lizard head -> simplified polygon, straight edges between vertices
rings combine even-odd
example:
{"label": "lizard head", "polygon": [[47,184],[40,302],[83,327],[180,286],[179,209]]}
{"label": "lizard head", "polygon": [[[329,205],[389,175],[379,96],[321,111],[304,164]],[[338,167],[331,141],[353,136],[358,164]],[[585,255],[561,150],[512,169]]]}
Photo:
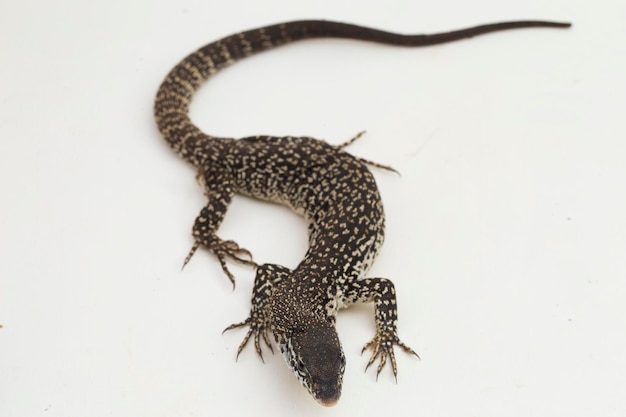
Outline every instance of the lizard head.
{"label": "lizard head", "polygon": [[281,334],[277,337],[277,341],[286,362],[301,383],[316,401],[325,406],[333,406],[340,399],[345,363],[345,356],[342,350],[334,325],[325,319],[310,315],[308,320]]}

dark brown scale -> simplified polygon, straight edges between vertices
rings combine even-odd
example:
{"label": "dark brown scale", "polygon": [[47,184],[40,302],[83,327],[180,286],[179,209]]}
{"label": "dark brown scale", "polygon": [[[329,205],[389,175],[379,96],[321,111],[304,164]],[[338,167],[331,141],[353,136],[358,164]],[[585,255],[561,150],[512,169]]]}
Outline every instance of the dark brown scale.
{"label": "dark brown scale", "polygon": [[[367,367],[378,361],[377,376],[389,359],[395,377],[397,370],[393,347],[398,346],[410,354],[417,354],[398,339],[396,295],[393,284],[385,278],[363,278],[382,245],[384,236],[384,211],[375,181],[367,165],[389,168],[354,157],[342,149],[353,141],[336,147],[309,137],[256,137],[237,140],[211,136],[200,131],[189,119],[188,112],[193,94],[211,75],[243,57],[297,40],[328,37],[355,39],[409,47],[439,44],[500,30],[530,27],[569,28],[567,23],[528,21],[498,23],[433,35],[401,35],[353,25],[326,21],[295,21],[252,30],[227,37],[203,47],[187,57],[170,72],[158,90],[154,110],[158,128],[174,151],[197,167],[208,199],[193,226],[194,244],[185,261],[185,265],[199,247],[204,247],[216,255],[224,271],[234,285],[234,278],[225,264],[228,259],[257,267],[250,315],[245,321],[229,326],[226,330],[246,326],[251,327],[238,350],[238,355],[253,335],[257,354],[262,355],[260,344],[261,338],[271,348],[267,333],[271,331],[290,368],[314,398],[324,405],[333,405],[340,397],[345,359],[335,328],[337,310],[356,302],[375,302],[376,335],[364,348],[373,351]],[[249,252],[234,242],[221,240],[216,234],[232,199],[238,193],[290,206],[309,221],[309,249],[300,264],[293,271],[278,265],[257,265]]]}

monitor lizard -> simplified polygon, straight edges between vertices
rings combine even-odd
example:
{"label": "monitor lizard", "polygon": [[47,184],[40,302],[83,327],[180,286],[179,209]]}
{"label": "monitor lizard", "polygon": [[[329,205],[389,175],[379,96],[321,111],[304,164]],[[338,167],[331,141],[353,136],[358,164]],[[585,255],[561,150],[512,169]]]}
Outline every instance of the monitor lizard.
{"label": "monitor lizard", "polygon": [[[385,223],[382,200],[368,165],[386,169],[391,168],[352,155],[344,150],[355,138],[338,146],[310,137],[290,137],[259,136],[237,139],[212,136],[203,132],[193,124],[188,114],[193,95],[205,81],[218,71],[244,57],[295,41],[314,38],[345,38],[411,47],[434,45],[507,29],[537,27],[566,28],[571,24],[542,21],[521,21],[490,24],[450,32],[426,35],[404,35],[338,22],[313,20],[282,23],[238,33],[206,45],[185,58],[171,70],[158,89],[154,109],[158,129],[176,153],[196,167],[208,200],[196,219],[192,229],[194,243],[184,263],[185,265],[200,246],[215,254],[223,270],[234,286],[235,280],[227,265],[227,259],[256,267],[250,315],[243,321],[226,328],[250,327],[238,349],[238,356],[252,336],[257,353],[262,357],[261,339],[272,349],[268,334],[272,333],[289,367],[309,393],[322,405],[335,405],[341,394],[345,358],[335,327],[337,311],[356,302],[374,302],[376,335],[362,348],[373,350],[365,370],[377,361],[377,377],[388,361],[396,377],[395,345],[411,355],[418,355],[399,339],[397,332],[398,317],[394,284],[386,278],[370,278],[365,276],[383,243]],[[292,270],[276,264],[257,265],[248,251],[233,241],[220,239],[217,232],[235,193],[289,206],[308,220],[309,246],[303,260]]]}

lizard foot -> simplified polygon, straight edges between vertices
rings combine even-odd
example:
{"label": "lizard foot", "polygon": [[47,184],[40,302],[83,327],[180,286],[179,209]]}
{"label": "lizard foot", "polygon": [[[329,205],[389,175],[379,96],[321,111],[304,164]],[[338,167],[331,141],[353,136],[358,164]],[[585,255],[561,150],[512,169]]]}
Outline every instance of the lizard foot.
{"label": "lizard foot", "polygon": [[234,276],[227,267],[226,260],[229,259],[238,263],[254,267],[258,266],[252,259],[252,254],[246,249],[241,247],[235,242],[231,240],[226,241],[214,236],[207,238],[196,236],[196,241],[193,245],[183,263],[183,268],[185,267],[200,246],[206,247],[211,252],[216,255],[223,271],[231,282],[234,289],[235,285],[235,280]]}
{"label": "lizard foot", "polygon": [[[382,164],[366,159],[359,157],[354,156],[358,161],[366,165],[373,166],[373,167],[388,171],[393,172],[399,175],[399,173],[397,170],[390,166]],[[367,131],[361,131],[355,136],[349,140],[341,144],[335,147],[342,150],[349,146],[362,137]]]}
{"label": "lizard foot", "polygon": [[241,322],[233,324],[224,329],[223,333],[230,330],[247,326],[250,327],[247,333],[238,348],[236,358],[238,358],[252,336],[254,336],[254,344],[256,352],[264,364],[260,340],[262,339],[273,354],[274,352],[269,337],[269,323],[262,312],[252,311],[250,316],[245,320]]}
{"label": "lizard foot", "polygon": [[394,351],[394,345],[400,347],[407,353],[416,356],[419,360],[419,355],[408,346],[402,342],[400,340],[396,334],[390,334],[386,332],[382,332],[382,334],[377,334],[370,342],[366,343],[362,350],[361,355],[368,349],[374,350],[366,366],[365,371],[378,359],[380,360],[377,369],[376,380],[386,364],[388,359],[390,360],[394,377],[397,383],[397,366]]}

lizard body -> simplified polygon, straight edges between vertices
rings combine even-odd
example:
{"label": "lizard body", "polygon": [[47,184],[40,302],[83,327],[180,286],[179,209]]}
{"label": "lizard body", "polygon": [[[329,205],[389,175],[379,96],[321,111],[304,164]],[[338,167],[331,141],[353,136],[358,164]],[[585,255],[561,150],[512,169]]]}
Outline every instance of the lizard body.
{"label": "lizard body", "polygon": [[[570,24],[536,21],[506,22],[433,35],[401,35],[348,24],[324,21],[298,21],[264,27],[233,35],[214,42],[189,55],[170,72],[158,90],[154,109],[158,128],[174,151],[197,168],[208,199],[193,226],[194,244],[185,261],[185,265],[200,246],[216,255],[225,273],[234,285],[234,279],[226,264],[228,259],[257,267],[250,316],[225,330],[249,325],[249,330],[238,350],[238,355],[252,336],[257,353],[261,355],[261,339],[271,348],[268,333],[272,333],[288,365],[313,397],[323,405],[333,405],[340,398],[345,359],[335,327],[336,311],[355,302],[375,302],[376,335],[363,349],[373,349],[367,367],[378,361],[377,376],[389,360],[395,377],[397,373],[394,346],[416,355],[397,335],[397,314],[395,290],[391,281],[385,278],[364,278],[381,247],[384,236],[384,215],[382,202],[368,164],[386,168],[351,155],[343,150],[350,142],[337,146],[309,137],[281,137],[261,136],[238,139],[215,137],[200,131],[190,120],[188,112],[193,94],[210,76],[233,62],[257,52],[302,39],[329,37],[355,39],[404,46],[424,46],[453,41],[499,30],[529,27],[568,27]],[[248,251],[234,242],[220,239],[216,233],[233,197],[237,193],[289,206],[306,218],[309,224],[309,248],[300,264],[293,270],[274,264],[256,265]]]}

